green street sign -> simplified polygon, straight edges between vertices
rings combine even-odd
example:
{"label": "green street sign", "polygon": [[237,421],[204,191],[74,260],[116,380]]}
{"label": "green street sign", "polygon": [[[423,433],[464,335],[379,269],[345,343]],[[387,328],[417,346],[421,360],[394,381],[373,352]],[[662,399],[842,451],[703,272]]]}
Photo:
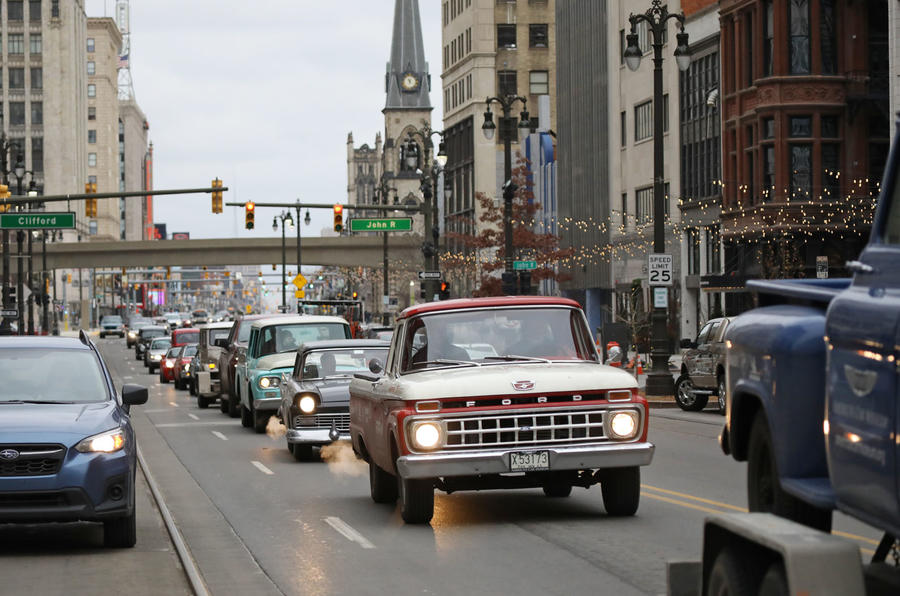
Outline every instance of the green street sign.
{"label": "green street sign", "polygon": [[532,260],[533,261],[514,261],[513,266],[513,270],[532,270],[537,268],[537,262]]}
{"label": "green street sign", "polygon": [[20,212],[18,213],[8,213],[0,214],[0,229],[75,229],[75,212]]}
{"label": "green street sign", "polygon": [[410,231],[412,228],[412,218],[383,218],[371,219],[357,218],[349,220],[351,232],[367,232],[378,231],[382,232],[391,231]]}

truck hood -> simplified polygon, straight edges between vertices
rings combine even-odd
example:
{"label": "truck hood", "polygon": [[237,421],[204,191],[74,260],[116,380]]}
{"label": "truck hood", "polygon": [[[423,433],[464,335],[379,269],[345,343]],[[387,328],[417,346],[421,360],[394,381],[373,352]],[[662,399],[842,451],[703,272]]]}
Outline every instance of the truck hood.
{"label": "truck hood", "polygon": [[4,443],[35,442],[61,443],[70,447],[86,437],[120,426],[122,421],[113,401],[85,404],[0,404],[0,433]]}
{"label": "truck hood", "polygon": [[[629,389],[637,387],[637,382],[632,375],[617,368],[591,362],[551,363],[536,363],[494,364],[478,367],[465,367],[431,370],[403,375],[394,382],[387,382],[387,391],[400,399],[458,398],[476,396],[570,392],[613,389]],[[355,377],[351,384],[351,393],[358,387],[365,392],[370,390],[372,383]],[[512,384],[527,380],[533,383],[533,387],[519,391]]]}
{"label": "truck hood", "polygon": [[292,352],[285,352],[268,355],[258,359],[253,368],[260,370],[272,370],[280,368],[292,368],[296,358],[296,352],[290,351]]}

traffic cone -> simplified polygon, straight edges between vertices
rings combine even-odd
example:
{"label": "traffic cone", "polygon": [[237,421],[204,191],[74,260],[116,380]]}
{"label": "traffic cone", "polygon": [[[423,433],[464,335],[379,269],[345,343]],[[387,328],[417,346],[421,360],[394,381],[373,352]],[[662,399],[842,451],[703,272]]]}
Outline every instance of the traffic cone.
{"label": "traffic cone", "polygon": [[639,357],[637,363],[637,375],[642,375],[643,373],[642,361]]}

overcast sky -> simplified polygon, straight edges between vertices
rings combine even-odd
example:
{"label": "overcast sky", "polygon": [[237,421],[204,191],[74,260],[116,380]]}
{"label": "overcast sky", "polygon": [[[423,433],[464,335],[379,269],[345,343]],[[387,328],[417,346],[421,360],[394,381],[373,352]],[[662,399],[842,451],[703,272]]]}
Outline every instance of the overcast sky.
{"label": "overcast sky", "polygon": [[[131,0],[131,67],[137,101],[147,117],[154,149],[154,186],[159,189],[207,186],[218,175],[229,189],[224,201],[302,201],[326,203],[346,202],[346,138],[352,130],[356,145],[373,144],[376,132],[383,131],[384,75],[390,52],[394,0],[189,0]],[[209,194],[154,199],[154,221],[167,223],[169,233],[189,231],[192,238],[280,236],[271,230],[275,208],[258,208],[255,231],[244,230],[242,208],[226,207],[224,214],[212,215]],[[439,129],[442,116],[440,81],[440,0],[420,0],[425,50],[432,76],[433,125]],[[322,228],[331,226],[331,212],[312,210],[312,225],[303,227],[303,236],[319,236]],[[87,15],[115,17],[115,0],[86,0]]]}

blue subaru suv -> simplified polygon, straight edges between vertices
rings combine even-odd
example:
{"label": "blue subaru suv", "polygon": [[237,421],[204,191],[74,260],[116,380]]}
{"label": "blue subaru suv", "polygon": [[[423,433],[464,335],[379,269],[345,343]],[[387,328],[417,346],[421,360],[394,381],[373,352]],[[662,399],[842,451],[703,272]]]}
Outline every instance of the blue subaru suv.
{"label": "blue subaru suv", "polygon": [[147,388],[125,384],[117,395],[109,372],[97,348],[82,330],[80,338],[36,337],[0,337],[0,507],[0,523],[103,522],[105,545],[111,547],[133,547],[136,541],[135,503],[136,442],[129,416],[129,406],[146,403],[148,395]]}

